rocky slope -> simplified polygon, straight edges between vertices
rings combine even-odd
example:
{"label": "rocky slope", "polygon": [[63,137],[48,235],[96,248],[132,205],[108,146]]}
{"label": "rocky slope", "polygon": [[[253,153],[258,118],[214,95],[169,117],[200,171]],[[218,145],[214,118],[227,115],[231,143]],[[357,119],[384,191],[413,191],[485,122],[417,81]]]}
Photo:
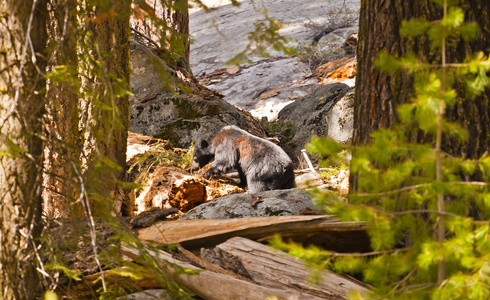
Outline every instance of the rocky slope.
{"label": "rocky slope", "polygon": [[[284,25],[278,33],[290,39],[289,45],[299,50],[298,56],[308,57],[300,61],[295,57],[285,57],[282,53],[268,49],[269,58],[251,56],[253,63],[220,75],[205,81],[206,86],[220,92],[225,96],[224,100],[252,113],[256,117],[266,117],[274,119],[279,111],[287,104],[314,91],[319,85],[316,79],[304,77],[314,72],[312,59],[319,60],[323,58],[324,62],[344,56],[342,45],[350,35],[357,32],[358,24],[357,14],[360,4],[360,0],[332,0],[328,1],[276,0],[265,1],[251,0],[237,1],[241,4],[238,8],[223,0],[205,0],[201,2],[214,9],[208,14],[201,9],[190,10],[190,31],[192,36],[191,55],[191,65],[194,75],[200,77],[211,74],[217,70],[229,68],[225,63],[248,45],[248,33],[254,30],[254,22],[266,18],[261,10],[267,10],[267,16],[275,19]],[[353,86],[353,79],[346,81]]]}

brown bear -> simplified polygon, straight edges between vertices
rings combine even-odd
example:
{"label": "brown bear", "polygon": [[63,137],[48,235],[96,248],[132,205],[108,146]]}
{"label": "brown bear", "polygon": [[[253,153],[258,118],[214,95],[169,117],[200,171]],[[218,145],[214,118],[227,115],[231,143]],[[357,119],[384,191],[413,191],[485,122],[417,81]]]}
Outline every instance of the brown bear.
{"label": "brown bear", "polygon": [[271,142],[253,135],[235,126],[225,126],[220,132],[208,141],[202,140],[199,147],[195,148],[191,170],[201,168],[207,164],[214,158],[212,165],[203,176],[207,178],[214,174],[219,174],[227,172],[232,169],[236,169],[239,174],[242,187],[248,186],[249,193],[256,193],[267,190],[278,189],[286,189],[294,187],[294,168],[290,157],[278,146]]}

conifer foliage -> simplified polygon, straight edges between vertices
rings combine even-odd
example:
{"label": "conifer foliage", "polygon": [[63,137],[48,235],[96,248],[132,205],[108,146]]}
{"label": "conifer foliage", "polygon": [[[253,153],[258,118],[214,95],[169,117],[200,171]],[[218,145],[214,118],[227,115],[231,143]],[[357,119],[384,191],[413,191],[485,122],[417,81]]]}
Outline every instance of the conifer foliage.
{"label": "conifer foliage", "polygon": [[[371,143],[354,147],[342,147],[330,140],[314,138],[309,146],[310,151],[329,157],[329,162],[335,161],[345,148],[352,152],[351,173],[357,174],[357,189],[350,194],[348,203],[338,201],[336,197],[320,196],[322,208],[344,220],[368,221],[370,225],[369,233],[373,252],[362,254],[342,255],[325,251],[316,251],[316,258],[322,257],[324,265],[338,271],[362,274],[362,279],[375,287],[370,296],[376,299],[488,299],[490,295],[490,245],[488,241],[490,226],[490,157],[485,153],[476,159],[467,159],[453,156],[441,150],[441,142],[444,137],[463,141],[469,137],[461,124],[445,119],[445,112],[461,100],[454,83],[464,78],[465,97],[468,102],[487,88],[489,83],[490,58],[482,52],[469,54],[465,61],[446,61],[447,45],[457,39],[469,39],[477,37],[480,29],[476,23],[466,22],[464,13],[456,1],[436,0],[442,13],[442,19],[435,21],[416,19],[403,22],[400,34],[408,40],[421,37],[430,40],[432,52],[440,56],[440,63],[430,63],[413,54],[402,57],[393,57],[386,53],[381,53],[376,61],[378,68],[386,72],[402,72],[414,78],[414,96],[410,102],[397,107],[397,122],[388,129],[381,129],[371,133]],[[429,137],[428,142],[418,143],[413,137],[419,134]],[[482,179],[477,181],[470,181],[471,177]],[[363,299],[361,294],[354,298]]]}

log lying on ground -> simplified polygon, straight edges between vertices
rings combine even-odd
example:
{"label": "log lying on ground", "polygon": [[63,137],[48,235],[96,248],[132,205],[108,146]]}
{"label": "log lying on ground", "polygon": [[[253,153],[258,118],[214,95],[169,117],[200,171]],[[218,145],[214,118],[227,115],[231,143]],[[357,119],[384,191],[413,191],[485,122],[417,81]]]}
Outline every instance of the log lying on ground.
{"label": "log lying on ground", "polygon": [[[239,259],[254,282],[263,286],[280,289],[291,288],[303,293],[308,293],[326,299],[347,299],[348,293],[368,291],[366,286],[354,279],[325,270],[314,272],[311,268],[307,267],[305,263],[291,255],[261,244],[241,237],[234,237],[216,247],[235,256]],[[318,282],[312,283],[311,278],[314,273],[318,278]]]}
{"label": "log lying on ground", "polygon": [[[222,274],[200,269],[189,264],[173,258],[170,254],[163,251],[153,252],[155,251],[149,251],[151,255],[159,259],[182,268],[200,271],[198,274],[192,275],[184,274],[180,273],[175,279],[197,295],[208,300],[259,300],[268,299],[301,300],[305,299],[318,300],[323,299],[315,296],[299,292],[290,288],[284,288],[280,289],[261,286],[250,282]],[[124,254],[132,258],[136,258],[140,255],[139,251],[128,247],[123,246],[122,250]],[[174,275],[177,275],[177,270],[170,265],[166,268]]]}
{"label": "log lying on ground", "polygon": [[211,247],[223,242],[232,237],[239,236],[255,240],[264,240],[270,238],[276,234],[280,234],[284,238],[291,239],[297,242],[303,242],[316,245],[339,252],[362,252],[369,251],[369,239],[366,233],[367,224],[363,222],[341,222],[331,216],[313,216],[286,216],[227,219],[180,220],[159,222],[147,228],[140,229],[137,236],[142,240],[150,240],[168,244],[180,243],[183,247],[189,250],[204,247]]}

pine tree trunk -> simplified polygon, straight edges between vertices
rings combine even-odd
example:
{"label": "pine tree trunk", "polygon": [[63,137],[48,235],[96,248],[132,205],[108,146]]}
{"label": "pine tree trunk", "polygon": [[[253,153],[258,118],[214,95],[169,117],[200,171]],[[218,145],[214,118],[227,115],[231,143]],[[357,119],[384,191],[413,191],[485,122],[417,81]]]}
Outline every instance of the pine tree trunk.
{"label": "pine tree trunk", "polygon": [[[81,160],[84,165],[82,177],[83,183],[91,196],[91,206],[95,200],[99,202],[98,207],[109,205],[107,201],[117,193],[117,182],[122,180],[125,173],[127,140],[129,124],[129,100],[128,96],[130,71],[129,58],[129,41],[130,35],[129,18],[131,1],[127,0],[119,1],[113,0],[102,6],[98,6],[96,1],[87,4],[84,8],[89,16],[81,26],[81,30],[85,32],[77,47],[81,56],[87,56],[91,64],[79,63],[79,72],[82,78],[81,83],[82,87],[81,122],[83,126],[83,147]],[[97,208],[95,211],[102,212]]]}
{"label": "pine tree trunk", "polygon": [[[47,100],[46,104],[48,133],[46,151],[43,200],[43,209],[46,215],[53,218],[64,217],[71,215],[70,203],[75,200],[77,188],[74,180],[73,165],[79,163],[82,138],[79,129],[79,97],[77,93],[79,89],[76,71],[78,63],[76,45],[76,31],[77,23],[75,13],[77,1],[50,0],[49,4],[50,18],[48,24],[48,33],[51,44],[55,46],[48,63],[48,72],[56,72],[56,67],[62,65],[67,67],[68,74],[59,80],[50,80],[48,84]],[[72,80],[66,80],[68,76],[73,76]]]}
{"label": "pine tree trunk", "polygon": [[46,18],[47,14],[45,1],[34,1],[7,0],[0,2],[0,37],[0,48],[2,52],[0,56],[0,219],[1,223],[0,234],[0,299],[34,299],[40,291],[36,268],[36,258],[33,247],[41,229],[42,197],[42,165],[43,149],[41,120],[44,113],[44,95],[45,81],[42,73],[45,65],[43,53],[46,47]]}
{"label": "pine tree trunk", "polygon": [[[106,72],[111,72],[115,78],[96,78],[95,81],[100,81],[108,80],[107,84],[117,85],[116,80],[121,80],[124,89],[129,90],[130,70],[129,44],[130,34],[129,20],[131,0],[110,0],[110,10],[116,11],[116,15],[110,18],[104,19],[95,26],[96,42],[98,49],[97,57],[103,62],[102,69]],[[98,130],[107,134],[97,141],[103,154],[124,169],[126,164],[126,158],[127,140],[129,125],[129,99],[127,94],[121,95],[116,95],[114,91],[110,91],[111,87],[106,87],[106,91],[105,97],[97,100],[104,101],[107,105],[112,107],[112,111],[106,111],[102,108],[94,109],[91,121],[100,126]],[[105,123],[100,121],[105,119],[111,120],[111,123]]]}
{"label": "pine tree trunk", "polygon": [[[413,94],[413,78],[405,74],[390,75],[382,72],[375,68],[374,61],[379,51],[383,50],[396,57],[401,57],[411,52],[423,57],[430,63],[441,63],[440,54],[436,54],[430,47],[429,41],[422,36],[412,41],[405,37],[401,37],[399,33],[402,21],[423,17],[430,21],[442,18],[442,9],[430,0],[412,1],[403,1],[361,0],[358,58],[354,112],[354,143],[361,144],[369,142],[371,133],[380,128],[388,128],[397,121],[396,108],[401,103],[406,103]],[[442,150],[453,155],[468,158],[475,158],[486,152],[490,145],[490,108],[489,104],[490,88],[486,92],[474,99],[468,98],[462,88],[457,88],[459,95],[458,105],[447,109],[445,116],[448,120],[457,122],[469,131],[469,138],[464,142],[444,137],[442,143]],[[490,47],[490,19],[488,15],[490,8],[490,2],[486,0],[463,0],[459,2],[465,13],[465,21],[474,21],[479,24],[481,31],[477,39],[469,42],[461,39],[450,45],[447,50],[447,61],[453,63],[462,62],[468,54],[482,51],[488,56]],[[415,133],[414,140],[425,142],[430,141],[434,138]],[[356,190],[355,175],[351,179],[351,190]],[[456,82],[457,86],[461,87],[461,82]]]}
{"label": "pine tree trunk", "polygon": [[[403,20],[424,17],[430,20],[441,19],[442,10],[430,0],[397,2],[389,2],[378,0],[362,1],[360,18],[358,62],[354,115],[354,140],[358,143],[365,143],[369,141],[371,132],[381,127],[390,127],[396,120],[396,108],[398,104],[407,102],[413,92],[412,83],[412,78],[406,75],[391,76],[376,69],[374,65],[374,59],[380,50],[384,50],[395,56],[403,56],[410,52],[415,53],[431,62],[440,63],[440,55],[434,55],[429,46],[429,42],[423,38],[419,38],[410,43],[407,38],[401,37],[399,31]],[[490,93],[488,89],[485,94],[473,100],[467,100],[463,90],[459,88],[461,103],[446,112],[446,116],[452,120],[457,120],[469,130],[470,138],[464,144],[446,140],[443,146],[444,150],[452,154],[461,154],[465,157],[474,157],[483,153],[488,149],[490,138],[488,129],[490,109],[487,103]],[[484,0],[470,1],[471,0],[460,1],[460,6],[464,9],[466,16],[466,21],[476,21],[482,30],[478,38],[469,42],[460,40],[449,48],[447,54],[448,62],[462,62],[468,54],[483,51],[488,55],[490,44],[490,20],[487,13],[481,13],[490,11],[490,3]]]}

